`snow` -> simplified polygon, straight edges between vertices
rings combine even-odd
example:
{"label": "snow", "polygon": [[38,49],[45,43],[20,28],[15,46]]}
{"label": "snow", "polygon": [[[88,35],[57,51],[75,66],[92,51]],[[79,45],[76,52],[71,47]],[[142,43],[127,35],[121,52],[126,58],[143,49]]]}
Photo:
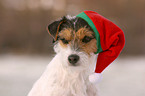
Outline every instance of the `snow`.
{"label": "snow", "polygon": [[[25,55],[16,55],[8,54],[6,55],[0,55],[0,96],[27,96],[27,95],[33,84],[40,76],[45,69],[47,65],[50,61],[52,57],[44,56],[37,56],[33,55],[29,56]],[[141,56],[137,57],[127,57],[119,58],[112,63],[103,73],[103,78],[101,82],[99,84],[99,88],[100,96],[145,96],[145,56]]]}

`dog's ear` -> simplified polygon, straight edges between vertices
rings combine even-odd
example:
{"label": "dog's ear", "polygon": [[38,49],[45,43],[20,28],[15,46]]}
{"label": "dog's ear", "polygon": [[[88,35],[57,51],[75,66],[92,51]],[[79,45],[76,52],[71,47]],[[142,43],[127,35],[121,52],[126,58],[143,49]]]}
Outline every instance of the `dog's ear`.
{"label": "dog's ear", "polygon": [[57,41],[58,37],[58,34],[60,30],[61,28],[62,30],[61,25],[65,22],[66,22],[67,19],[64,15],[64,17],[57,21],[52,22],[49,26],[48,24],[48,33],[51,34],[49,35],[53,37],[53,42]]}

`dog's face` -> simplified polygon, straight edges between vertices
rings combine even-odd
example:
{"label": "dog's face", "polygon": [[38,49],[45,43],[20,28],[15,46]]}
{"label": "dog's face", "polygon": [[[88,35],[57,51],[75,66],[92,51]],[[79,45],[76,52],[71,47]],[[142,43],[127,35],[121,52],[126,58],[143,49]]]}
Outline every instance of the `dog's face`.
{"label": "dog's face", "polygon": [[68,18],[69,17],[64,17],[59,20],[54,22],[48,26],[49,33],[53,36],[55,42],[54,50],[55,48],[56,53],[60,53],[62,57],[62,61],[63,61],[65,65],[70,66],[87,66],[88,63],[91,63],[92,58],[94,58],[93,56],[94,54],[97,50],[97,42],[95,38],[95,34],[91,28],[88,24],[87,22],[82,19],[78,17],[74,17]]}

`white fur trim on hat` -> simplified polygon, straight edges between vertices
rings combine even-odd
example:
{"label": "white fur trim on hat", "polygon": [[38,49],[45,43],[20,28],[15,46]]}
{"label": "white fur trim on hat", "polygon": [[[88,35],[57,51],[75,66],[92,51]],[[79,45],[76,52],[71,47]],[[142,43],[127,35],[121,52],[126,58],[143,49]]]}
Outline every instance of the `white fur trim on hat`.
{"label": "white fur trim on hat", "polygon": [[94,84],[99,83],[101,81],[102,77],[101,73],[94,73],[89,76],[89,81]]}

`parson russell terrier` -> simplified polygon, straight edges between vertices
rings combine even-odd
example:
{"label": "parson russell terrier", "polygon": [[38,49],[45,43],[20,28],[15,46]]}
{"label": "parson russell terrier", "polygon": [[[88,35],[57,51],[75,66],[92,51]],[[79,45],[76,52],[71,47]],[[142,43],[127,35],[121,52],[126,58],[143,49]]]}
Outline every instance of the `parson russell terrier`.
{"label": "parson russell terrier", "polygon": [[[124,36],[122,30],[113,23],[107,19],[95,12],[91,11],[84,11],[84,12],[79,14],[79,15],[73,17],[67,16],[65,16],[59,20],[55,21],[48,26],[48,30],[49,34],[53,37],[54,41],[54,49],[56,53],[55,57],[52,60],[48,65],[45,71],[42,75],[37,81],[29,93],[28,96],[98,96],[98,92],[96,86],[96,82],[98,78],[98,74],[100,73],[118,56],[124,45]],[[96,63],[97,60],[97,65]],[[95,71],[96,73],[93,72]]]}

